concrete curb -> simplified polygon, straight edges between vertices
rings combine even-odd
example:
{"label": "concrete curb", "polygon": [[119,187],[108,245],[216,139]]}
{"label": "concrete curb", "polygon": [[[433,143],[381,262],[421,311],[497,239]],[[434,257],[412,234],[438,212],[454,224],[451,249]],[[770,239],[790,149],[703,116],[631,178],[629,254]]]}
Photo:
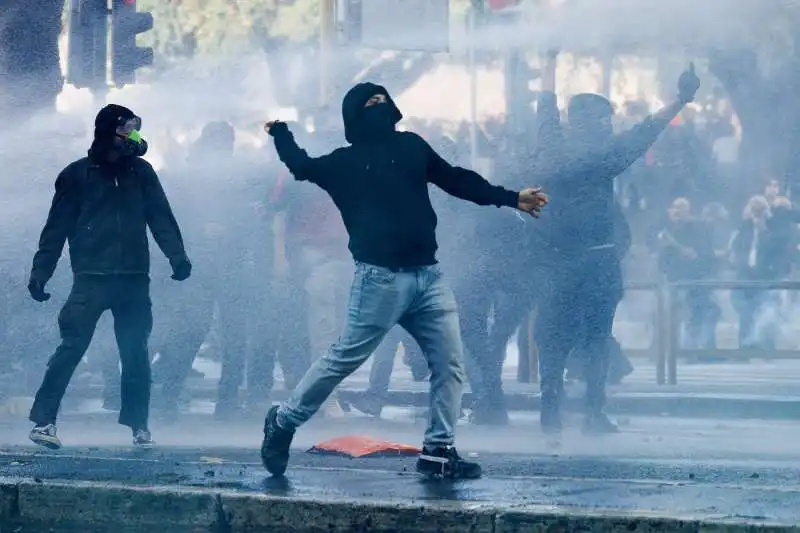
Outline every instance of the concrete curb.
{"label": "concrete curb", "polygon": [[27,529],[45,525],[51,531],[90,531],[94,533],[130,532],[149,533],[157,530],[186,533],[244,533],[262,531],[274,533],[501,533],[527,533],[543,531],[562,531],[575,533],[800,533],[800,527],[730,520],[713,516],[678,518],[620,511],[604,512],[541,506],[523,506],[501,507],[471,502],[422,502],[358,501],[281,497],[218,490],[169,487],[141,487],[92,482],[42,481],[26,479],[0,478],[0,525],[17,525]]}

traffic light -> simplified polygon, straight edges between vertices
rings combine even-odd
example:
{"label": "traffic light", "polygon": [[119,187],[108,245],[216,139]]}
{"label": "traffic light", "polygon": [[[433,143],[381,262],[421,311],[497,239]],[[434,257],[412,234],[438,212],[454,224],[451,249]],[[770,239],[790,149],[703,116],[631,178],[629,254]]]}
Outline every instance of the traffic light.
{"label": "traffic light", "polygon": [[108,13],[107,0],[70,0],[68,6],[68,53],[66,78],[68,82],[79,88],[88,88],[94,90],[101,90],[105,88],[107,83],[107,51]]}
{"label": "traffic light", "polygon": [[153,49],[149,47],[137,47],[136,42],[137,35],[153,29],[153,15],[148,12],[136,12],[136,0],[112,0],[111,16],[112,20],[112,51],[111,55],[112,71],[112,81],[118,86],[135,82],[136,69],[153,64]]}

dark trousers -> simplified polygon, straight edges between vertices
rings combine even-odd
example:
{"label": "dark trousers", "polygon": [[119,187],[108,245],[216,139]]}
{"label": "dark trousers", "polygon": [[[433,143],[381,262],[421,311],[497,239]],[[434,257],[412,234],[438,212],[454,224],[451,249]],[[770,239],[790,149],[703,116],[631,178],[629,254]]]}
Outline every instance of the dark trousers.
{"label": "dark trousers", "polygon": [[111,310],[114,320],[114,329],[121,360],[121,397],[122,401],[119,423],[135,430],[148,427],[151,380],[148,346],[148,341],[153,323],[148,276],[94,276],[82,275],[75,277],[71,292],[58,317],[61,343],[49,361],[42,384],[36,395],[29,419],[39,425],[55,423],[62,400],[74,372],[84,355],[90,343],[100,316],[107,310]]}
{"label": "dark trousers", "polygon": [[540,372],[543,417],[555,415],[560,407],[563,394],[565,365],[570,351],[579,350],[587,357],[586,376],[586,405],[587,415],[601,412],[605,403],[605,392],[610,352],[613,344],[612,327],[617,306],[622,297],[623,287],[620,263],[613,248],[587,252],[579,257],[562,258],[553,264],[546,276],[536,324],[536,338],[540,351]]}
{"label": "dark trousers", "polygon": [[153,367],[154,382],[161,384],[162,400],[163,407],[169,409],[177,408],[187,378],[192,368],[195,357],[206,338],[212,323],[214,307],[214,294],[212,283],[205,277],[201,275],[192,277],[180,285],[164,276],[165,281],[158,286],[160,297],[155,309],[157,324],[151,344],[153,349],[159,352],[159,358]]}
{"label": "dark trousers", "polygon": [[489,339],[488,317],[492,302],[492,291],[491,286],[487,281],[476,276],[471,276],[460,281],[455,288],[455,293],[459,308],[459,317],[465,356],[465,370],[473,397],[477,398],[473,403],[480,403],[485,396],[484,391],[484,376],[487,367],[492,365],[486,363]]}
{"label": "dark trousers", "polygon": [[[494,271],[487,269],[482,274],[483,278],[460,286],[456,293],[459,302],[461,326],[467,365],[467,374],[474,399],[472,409],[488,413],[506,412],[506,404],[502,381],[502,371],[505,360],[508,341],[517,329],[535,301],[534,289],[524,283],[529,279],[537,279],[537,274],[533,271],[528,275],[509,275],[508,271]],[[493,321],[489,328],[489,316],[492,309]]]}
{"label": "dark trousers", "polygon": [[270,401],[270,394],[274,385],[274,373],[276,364],[280,364],[286,390],[293,390],[298,384],[310,365],[310,343],[307,327],[297,327],[308,323],[306,295],[306,291],[297,277],[292,277],[279,289],[271,286],[262,288],[251,312],[251,328],[254,338],[253,349],[247,359],[247,402],[254,405],[259,405]]}
{"label": "dark trousers", "polygon": [[689,347],[694,347],[702,349],[714,349],[716,345],[716,329],[720,314],[720,309],[714,301],[712,290],[702,289],[688,289],[685,294],[685,302],[687,314],[686,321],[686,331]]}

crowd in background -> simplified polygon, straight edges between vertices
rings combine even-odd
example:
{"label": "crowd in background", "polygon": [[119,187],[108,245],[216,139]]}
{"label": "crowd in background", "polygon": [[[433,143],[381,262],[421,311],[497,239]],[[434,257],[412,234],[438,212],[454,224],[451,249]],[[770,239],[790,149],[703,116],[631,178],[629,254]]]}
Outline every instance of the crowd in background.
{"label": "crowd in background", "polygon": [[[210,346],[223,367],[218,386],[216,412],[222,419],[251,408],[261,413],[269,400],[277,365],[288,389],[293,388],[314,355],[320,355],[339,335],[351,273],[346,234],[337,210],[325,193],[309,184],[295,183],[269,147],[257,149],[237,147],[237,131],[225,121],[205,125],[201,135],[186,149],[169,142],[159,174],[183,231],[196,271],[191,279],[179,286],[170,281],[168,265],[155,262],[152,273],[155,326],[151,343],[157,392],[153,406],[173,415],[181,409],[187,379],[198,373],[191,366],[197,354]],[[739,162],[737,125],[731,112],[724,109],[713,114],[685,111],[662,136],[652,150],[617,183],[618,200],[632,230],[632,245],[625,264],[628,280],[663,279],[670,281],[727,279],[776,280],[791,278],[798,258],[798,225],[785,184],[771,176],[744,175]],[[19,252],[35,248],[35,231],[21,231],[11,242],[28,239],[0,265],[3,286],[0,319],[0,395],[29,393],[38,381],[57,332],[49,310],[33,306],[20,286],[30,258]],[[720,292],[705,288],[681,291],[685,347],[714,348],[717,325],[729,305],[738,317],[740,345],[774,350],[782,312],[793,303],[783,292],[751,290]],[[442,256],[462,300],[474,300],[478,292],[492,290],[475,283],[488,264],[503,266],[503,254],[511,254],[509,226],[526,224],[535,231],[535,222],[517,221],[513,213],[488,230],[471,206],[453,203],[445,194],[432,193],[440,218]],[[535,175],[524,175],[533,147],[515,148],[503,120],[488,120],[478,129],[477,155],[490,163],[490,180],[504,185],[511,175],[535,182]],[[368,399],[359,409],[379,415],[399,344],[415,379],[424,380],[428,372],[415,344],[400,330],[384,341],[373,362]],[[469,165],[471,153],[469,125],[409,119],[401,126],[421,134],[443,157],[456,164]],[[88,356],[84,380],[77,377],[75,387],[102,376],[104,405],[112,410],[119,402],[118,363],[111,334],[102,326]],[[316,155],[341,144],[341,133],[323,129],[298,136],[298,143]],[[645,116],[647,109],[641,102],[631,102],[619,111],[618,129],[625,129]],[[52,285],[67,286],[68,269],[62,264]],[[323,411],[334,416],[342,406],[332,401]],[[483,249],[480,261],[466,250]]]}

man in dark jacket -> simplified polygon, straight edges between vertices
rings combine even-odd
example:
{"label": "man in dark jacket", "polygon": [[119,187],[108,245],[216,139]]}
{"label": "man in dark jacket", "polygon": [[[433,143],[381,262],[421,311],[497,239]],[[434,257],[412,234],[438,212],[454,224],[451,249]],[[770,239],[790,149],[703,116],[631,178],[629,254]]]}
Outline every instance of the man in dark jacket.
{"label": "man in dark jacket", "polygon": [[132,428],[134,445],[146,447],[153,445],[148,426],[151,378],[147,345],[152,326],[149,274],[150,262],[147,227],[172,265],[173,279],[183,281],[191,275],[191,264],[187,258],[180,230],[157,176],[151,166],[141,157],[148,147],[138,132],[142,121],[128,109],[117,105],[107,105],[96,116],[94,139],[88,156],[71,163],[57,177],[54,197],[33,263],[28,289],[34,301],[45,302],[51,297],[44,289],[55,270],[64,245],[68,241],[74,281],[70,294],[59,315],[61,343],[51,358],[30,413],[30,419],[35,425],[29,436],[34,443],[53,449],[61,448],[55,425],[61,402],[71,378],[89,345],[99,318],[107,310],[111,310],[122,366],[121,386],[122,400],[119,423]]}
{"label": "man in dark jacket", "polygon": [[454,447],[454,428],[460,412],[464,375],[462,366],[463,352],[455,297],[443,279],[435,257],[438,246],[435,234],[437,219],[429,198],[428,183],[433,183],[449,194],[478,204],[515,207],[537,216],[546,199],[539,189],[526,189],[519,193],[492,185],[476,173],[447,164],[422,138],[413,133],[394,131],[402,115],[384,88],[365,82],[352,88],[343,99],[342,110],[346,138],[351,145],[315,159],[298,147],[284,122],[273,122],[266,124],[280,158],[298,180],[309,180],[327,191],[340,211],[349,236],[349,247],[357,266],[349,298],[347,321],[339,340],[311,367],[285,404],[271,408],[266,418],[261,460],[272,475],[283,475],[288,464],[289,450],[296,428],[311,418],[338,384],[364,363],[394,325],[399,324],[413,336],[425,354],[431,370],[431,418],[416,469],[425,475],[458,478],[480,477],[480,466],[462,459]]}
{"label": "man in dark jacket", "polygon": [[541,423],[546,432],[561,431],[560,405],[563,394],[565,360],[576,343],[575,331],[581,329],[588,357],[585,431],[598,433],[615,432],[617,427],[603,414],[609,353],[613,342],[612,328],[615,310],[624,293],[619,251],[615,243],[616,214],[614,180],[647,151],[668,124],[695,95],[700,83],[692,67],[680,77],[678,100],[625,133],[614,136],[611,124],[614,109],[604,97],[594,94],[581,94],[573,97],[568,106],[569,128],[562,127],[554,93],[553,69],[545,69],[549,74],[539,100],[538,170],[545,175],[552,197],[559,197],[547,214],[543,257],[549,274],[538,317],[536,338],[542,355],[540,363],[542,396]]}

